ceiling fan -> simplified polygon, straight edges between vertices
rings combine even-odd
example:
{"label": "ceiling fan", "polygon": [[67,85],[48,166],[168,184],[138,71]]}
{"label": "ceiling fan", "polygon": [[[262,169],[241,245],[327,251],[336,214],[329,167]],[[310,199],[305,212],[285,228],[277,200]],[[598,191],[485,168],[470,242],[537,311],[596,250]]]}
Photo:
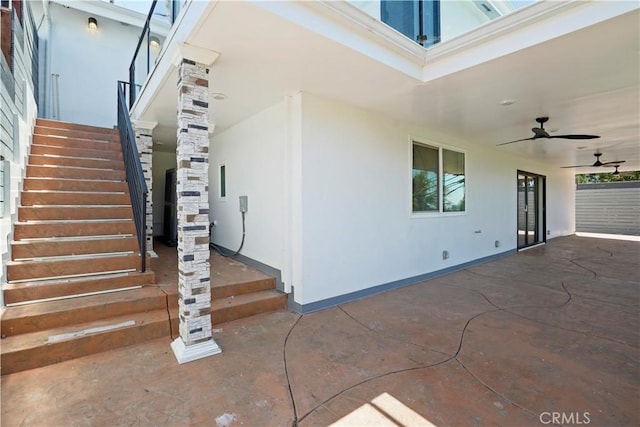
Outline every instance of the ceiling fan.
{"label": "ceiling fan", "polygon": [[594,153],[594,155],[596,157],[596,161],[592,164],[588,165],[586,165],[565,166],[561,168],[566,168],[589,167],[596,167],[607,166],[616,167],[616,172],[620,164],[625,162],[625,160],[618,161],[602,162],[600,160],[601,155],[602,157],[602,153],[598,152]]}
{"label": "ceiling fan", "polygon": [[523,141],[533,140],[545,138],[548,139],[558,138],[567,139],[591,139],[600,138],[600,136],[592,135],[579,134],[559,135],[550,135],[544,128],[544,124],[550,119],[547,117],[539,117],[535,118],[536,122],[540,124],[540,127],[536,127],[532,128],[534,135],[533,137],[521,139],[499,144],[497,146],[505,145]]}

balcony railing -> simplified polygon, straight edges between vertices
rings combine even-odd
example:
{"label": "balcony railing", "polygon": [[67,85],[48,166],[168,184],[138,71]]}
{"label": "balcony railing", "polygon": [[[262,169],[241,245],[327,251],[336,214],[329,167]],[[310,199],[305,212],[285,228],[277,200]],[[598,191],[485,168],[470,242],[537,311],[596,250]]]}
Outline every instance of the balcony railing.
{"label": "balcony railing", "polygon": [[519,8],[534,2],[535,0],[467,0],[463,1],[429,0],[369,0],[360,1],[354,0],[348,2],[373,17],[387,24],[417,43],[427,48],[460,35],[480,26],[492,20],[508,14]]}
{"label": "balcony railing", "polygon": [[129,78],[128,93],[129,109],[133,105],[140,89],[158,57],[166,38],[165,35],[167,23],[173,25],[185,0],[172,0],[169,2],[153,0],[148,13],[144,24],[129,67]]}

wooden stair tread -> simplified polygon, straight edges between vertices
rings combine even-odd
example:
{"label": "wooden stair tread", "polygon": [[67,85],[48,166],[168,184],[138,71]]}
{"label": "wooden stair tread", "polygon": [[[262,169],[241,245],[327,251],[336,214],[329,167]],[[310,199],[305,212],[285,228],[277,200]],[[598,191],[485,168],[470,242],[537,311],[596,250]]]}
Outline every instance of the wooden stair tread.
{"label": "wooden stair tread", "polygon": [[166,295],[154,285],[140,288],[123,290],[96,295],[82,296],[76,298],[36,302],[30,304],[6,307],[3,314],[1,328],[3,336],[14,336],[76,324],[96,321],[129,314],[166,308]]}
{"label": "wooden stair tread", "polygon": [[50,301],[40,302],[29,304],[5,307],[4,311],[1,318],[3,323],[9,321],[22,318],[48,315],[70,311],[100,308],[101,306],[123,302],[130,302],[138,299],[152,297],[166,297],[163,291],[153,284],[152,286],[144,286],[138,289],[133,289],[80,297]]}
{"label": "wooden stair tread", "polygon": [[33,348],[47,344],[49,337],[59,335],[75,332],[97,327],[120,324],[127,322],[129,320],[134,320],[137,324],[132,327],[137,327],[142,324],[153,322],[168,322],[166,309],[158,309],[144,312],[133,313],[115,317],[88,322],[73,324],[45,330],[6,337],[2,339],[1,354],[12,352],[25,349]]}
{"label": "wooden stair tread", "polygon": [[46,240],[38,241],[17,241],[11,242],[12,250],[12,260],[18,260],[49,257],[83,255],[106,253],[136,251],[138,250],[138,243],[136,237],[132,236],[130,237],[114,237],[103,239]]}
{"label": "wooden stair tread", "polygon": [[50,136],[57,136],[73,138],[114,141],[118,136],[118,134],[113,132],[106,132],[100,129],[89,129],[50,127],[40,125],[35,127],[34,134]]}
{"label": "wooden stair tread", "polygon": [[34,177],[63,178],[71,179],[75,178],[86,179],[115,180],[119,180],[124,181],[126,177],[124,170],[116,170],[89,168],[65,166],[37,165],[27,165],[27,177]]}
{"label": "wooden stair tread", "polygon": [[90,257],[48,260],[24,261],[8,261],[6,264],[8,282],[43,279],[70,277],[95,274],[103,274],[108,272],[135,271],[140,263],[140,255],[136,253],[132,254],[108,254]]}
{"label": "wooden stair tread", "polygon": [[[129,314],[98,321],[68,326],[6,338],[2,340],[2,347],[0,351],[0,362],[2,369],[2,375],[27,370],[130,345],[137,344],[145,341],[169,336],[170,328],[166,310],[158,310]],[[133,325],[100,332],[91,333],[55,342],[49,342],[49,337],[72,333],[98,327],[106,327],[121,324],[133,321]]]}
{"label": "wooden stair tread", "polygon": [[21,206],[46,205],[126,205],[131,203],[128,192],[106,192],[70,191],[46,190],[30,190],[22,192],[21,201]]}
{"label": "wooden stair tread", "polygon": [[31,154],[29,158],[29,164],[36,165],[67,166],[92,167],[98,169],[106,169],[115,170],[124,169],[124,164],[120,161],[111,159],[95,158],[81,158],[61,155]]}
{"label": "wooden stair tread", "polygon": [[149,270],[145,272],[111,273],[82,277],[61,279],[41,280],[5,284],[3,289],[5,303],[10,304],[43,299],[53,298],[105,291],[155,283],[155,274]]}
{"label": "wooden stair tread", "polygon": [[19,240],[31,238],[72,237],[107,235],[135,235],[136,231],[134,221],[122,219],[118,220],[109,219],[107,220],[72,220],[61,222],[43,220],[39,221],[17,222],[14,225],[14,239]]}
{"label": "wooden stair tread", "polygon": [[35,133],[33,136],[33,143],[36,144],[74,148],[86,148],[100,150],[121,151],[121,145],[118,139],[113,141],[105,140],[98,140],[73,137],[66,137],[54,135],[50,135]]}
{"label": "wooden stair tread", "polygon": [[93,220],[100,219],[104,220],[119,219],[133,219],[133,212],[130,205],[110,206],[105,205],[101,206],[61,206],[22,206],[18,208],[18,217],[19,221],[24,223],[32,221],[75,220]]}
{"label": "wooden stair tread", "polygon": [[112,133],[118,133],[117,129],[105,127],[83,124],[68,122],[57,120],[48,119],[40,118],[36,118],[36,128],[52,128],[75,129],[93,131],[97,132]]}
{"label": "wooden stair tread", "polygon": [[45,145],[33,143],[31,147],[30,155],[53,155],[76,158],[91,159],[105,159],[118,160],[122,161],[122,153],[119,151],[99,150],[84,148],[77,148]]}
{"label": "wooden stair tread", "polygon": [[212,311],[225,308],[236,307],[249,303],[261,301],[272,298],[278,298],[287,295],[275,290],[267,290],[246,294],[237,295],[223,298],[215,299],[212,301],[211,306]]}
{"label": "wooden stair tread", "polygon": [[43,190],[58,191],[89,191],[98,192],[107,191],[105,192],[117,191],[128,192],[128,187],[126,181],[108,180],[101,180],[72,179],[37,177],[26,177],[23,182],[23,191]]}

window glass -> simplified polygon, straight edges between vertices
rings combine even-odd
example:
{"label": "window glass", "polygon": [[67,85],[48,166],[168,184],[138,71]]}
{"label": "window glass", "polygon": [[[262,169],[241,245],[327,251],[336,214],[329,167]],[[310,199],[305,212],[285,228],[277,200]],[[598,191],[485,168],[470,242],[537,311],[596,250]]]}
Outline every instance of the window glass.
{"label": "window glass", "polygon": [[465,211],[465,161],[464,154],[459,152],[443,149],[442,154],[443,159],[442,163],[443,167],[443,212],[456,212]]}
{"label": "window glass", "polygon": [[226,196],[226,167],[223,163],[223,165],[220,165],[219,175],[220,189],[219,194],[220,192],[220,198],[225,198]]}
{"label": "window glass", "polygon": [[428,212],[464,212],[466,208],[466,187],[465,154],[460,152],[415,142],[412,143],[412,209],[413,213]]}
{"label": "window glass", "polygon": [[426,212],[439,210],[439,196],[438,149],[436,148],[417,144],[413,144],[413,166],[412,175],[413,199],[412,203],[414,212]]}

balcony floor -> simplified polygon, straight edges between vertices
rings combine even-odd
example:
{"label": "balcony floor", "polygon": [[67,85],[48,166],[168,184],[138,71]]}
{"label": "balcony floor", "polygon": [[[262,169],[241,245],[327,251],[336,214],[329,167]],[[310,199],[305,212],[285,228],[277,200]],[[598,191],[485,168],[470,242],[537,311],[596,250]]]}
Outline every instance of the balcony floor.
{"label": "balcony floor", "polygon": [[[291,426],[296,413],[300,426],[328,425],[341,419],[340,425],[538,425],[543,424],[640,425],[640,325],[640,243],[569,236],[553,240],[548,244],[438,278],[303,316],[285,310],[219,325],[213,334],[224,353],[178,366],[167,338],[2,377],[2,425],[110,425],[136,425]],[[290,392],[294,396],[295,412],[291,403]]]}

